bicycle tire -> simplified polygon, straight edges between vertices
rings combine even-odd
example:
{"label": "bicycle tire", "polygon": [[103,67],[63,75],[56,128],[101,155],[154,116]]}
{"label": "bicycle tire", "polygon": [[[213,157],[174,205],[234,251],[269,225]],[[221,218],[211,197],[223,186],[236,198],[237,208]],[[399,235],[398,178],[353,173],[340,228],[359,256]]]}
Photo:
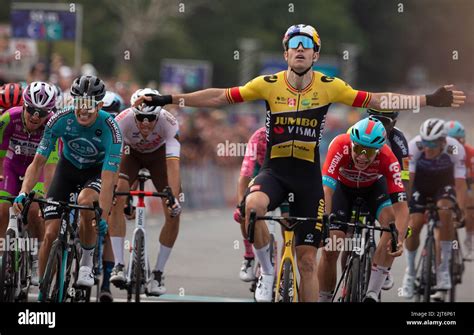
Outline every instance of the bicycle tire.
{"label": "bicycle tire", "polygon": [[[282,302],[288,303],[293,301],[291,294],[292,283],[291,282],[293,279],[293,273],[292,264],[290,260],[291,259],[285,258],[283,261],[283,270],[282,277],[280,282],[281,294],[280,293]],[[294,293],[293,291],[293,299],[294,297],[295,291]]]}
{"label": "bicycle tire", "polygon": [[135,235],[135,257],[134,264],[135,268],[134,269],[135,281],[134,286],[135,302],[140,302],[140,296],[143,277],[143,272],[142,261],[144,258],[143,250],[144,252],[144,238],[143,231],[139,229]]}
{"label": "bicycle tire", "polygon": [[[31,283],[32,267],[32,263],[33,259],[31,254],[29,250],[24,250],[21,254],[19,269],[20,283],[20,294],[16,301],[23,302],[27,302]],[[24,230],[22,238],[25,240],[29,240],[29,235],[27,230]]]}
{"label": "bicycle tire", "polygon": [[461,253],[459,247],[457,248],[453,248],[452,252],[452,256],[450,262],[450,267],[451,287],[449,294],[449,302],[455,302],[456,298],[456,286],[462,282],[463,264]]}
{"label": "bicycle tire", "polygon": [[432,270],[434,263],[435,252],[434,249],[434,237],[428,237],[426,244],[426,255],[424,256],[422,269],[423,273],[423,280],[424,284],[423,291],[423,302],[430,302],[431,289],[433,285],[433,275]]}
{"label": "bicycle tire", "polygon": [[359,282],[360,260],[359,256],[352,259],[352,263],[347,275],[348,277],[346,284],[347,291],[345,297],[344,302],[356,302],[360,301],[359,296],[360,291],[359,286]]}
{"label": "bicycle tire", "polygon": [[[15,251],[8,250],[3,253],[2,257],[2,261],[0,275],[0,302],[13,302],[15,299],[15,295],[16,287],[18,280],[18,274],[15,270]],[[15,230],[8,229],[5,236],[6,239],[10,239],[11,242],[16,236]]]}
{"label": "bicycle tire", "polygon": [[363,264],[362,270],[363,268],[363,275],[361,287],[362,287],[362,294],[366,293],[368,288],[368,284],[369,282],[372,269],[372,263],[373,257],[375,253],[375,248],[376,247],[372,246],[364,253],[362,265]]}
{"label": "bicycle tire", "polygon": [[[63,302],[58,300],[59,288],[61,284],[59,272],[60,274],[62,263],[62,253],[63,249],[62,244],[59,240],[55,240],[51,248],[42,282],[40,286],[40,302]],[[52,285],[53,287],[52,291],[50,292]],[[53,284],[53,279],[54,281],[54,287]]]}
{"label": "bicycle tire", "polygon": [[[72,248],[68,256],[67,263],[65,278],[64,289],[66,293],[65,297],[65,301],[69,299],[71,303],[72,302],[76,302],[78,297],[76,295],[76,290],[73,284],[77,282],[80,265],[81,251],[80,247],[80,243],[78,240],[73,243]],[[71,278],[73,279],[71,282]]]}

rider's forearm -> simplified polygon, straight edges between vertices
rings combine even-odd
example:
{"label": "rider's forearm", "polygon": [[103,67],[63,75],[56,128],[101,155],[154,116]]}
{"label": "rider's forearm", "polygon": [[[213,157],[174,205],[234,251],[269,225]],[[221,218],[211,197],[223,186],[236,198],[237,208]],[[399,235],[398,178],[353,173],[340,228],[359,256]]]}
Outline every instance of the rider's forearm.
{"label": "rider's forearm", "polygon": [[44,185],[45,195],[49,189],[50,186],[56,169],[57,164],[46,164],[43,169],[44,181]]}
{"label": "rider's forearm", "polygon": [[199,107],[219,107],[223,105],[228,104],[227,98],[225,96],[225,89],[211,88],[207,89],[185,94],[180,94],[172,95],[172,103],[180,106]]}
{"label": "rider's forearm", "polygon": [[[166,161],[167,167],[168,183],[172,190],[174,197],[178,197],[180,193],[180,166],[179,164],[180,160],[176,158],[168,158]],[[157,190],[160,192],[163,190]]]}
{"label": "rider's forearm", "polygon": [[37,183],[41,175],[44,166],[47,160],[43,155],[36,154],[32,163],[28,167],[26,171],[25,175],[20,192],[21,193],[29,193]]}
{"label": "rider's forearm", "polygon": [[455,181],[456,197],[458,204],[459,207],[464,211],[465,211],[467,198],[467,188],[466,179],[456,178]]}
{"label": "rider's forearm", "polygon": [[334,192],[335,191],[331,188],[327,186],[323,186],[325,203],[325,212],[326,214],[330,214],[332,210],[332,199]]}
{"label": "rider's forearm", "polygon": [[251,178],[246,176],[239,176],[238,187],[238,203],[240,203],[242,201],[249,184],[251,180]]}
{"label": "rider's forearm", "polygon": [[404,202],[397,202],[393,204],[393,208],[395,213],[395,224],[399,234],[399,241],[404,241],[406,234],[408,226],[409,214],[409,210],[408,205],[406,201],[402,201]]}
{"label": "rider's forearm", "polygon": [[101,190],[99,196],[99,205],[102,210],[102,214],[101,219],[107,220],[112,204],[114,188],[115,184],[116,177],[116,173],[111,171],[103,170],[101,174],[101,179],[102,181],[101,186]]}
{"label": "rider's forearm", "polygon": [[373,93],[370,101],[367,107],[379,110],[412,110],[416,108],[426,107],[426,95],[407,95],[389,92],[385,92],[383,93]]}

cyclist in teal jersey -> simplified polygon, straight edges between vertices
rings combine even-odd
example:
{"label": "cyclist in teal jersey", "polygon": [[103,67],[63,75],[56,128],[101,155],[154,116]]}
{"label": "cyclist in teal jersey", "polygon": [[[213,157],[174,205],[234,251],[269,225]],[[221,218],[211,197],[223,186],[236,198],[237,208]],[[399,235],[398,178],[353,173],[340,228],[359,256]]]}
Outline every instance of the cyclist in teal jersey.
{"label": "cyclist in teal jersey", "polygon": [[[20,193],[15,200],[14,206],[17,211],[21,210],[23,200],[39,178],[40,172],[54,146],[55,142],[59,137],[64,144],[60,159],[52,182],[47,194],[48,198],[61,201],[69,201],[74,200],[72,195],[76,193],[78,186],[82,187],[77,199],[78,205],[92,206],[93,202],[98,200],[102,211],[102,216],[99,223],[93,223],[94,214],[90,211],[81,211],[80,215],[79,232],[82,248],[82,257],[77,281],[77,285],[90,287],[95,283],[92,272],[94,251],[96,243],[95,225],[100,234],[105,235],[108,227],[106,220],[111,207],[114,188],[121,159],[122,134],[117,124],[110,114],[101,110],[105,93],[105,86],[102,80],[94,76],[82,76],[75,79],[71,87],[71,95],[74,99],[74,106],[66,108],[56,114],[48,121],[44,134],[32,163],[28,167]],[[58,234],[61,214],[55,206],[46,206],[45,211],[45,233],[43,245],[39,257],[39,267],[40,279],[44,272],[48,256],[52,243]]]}

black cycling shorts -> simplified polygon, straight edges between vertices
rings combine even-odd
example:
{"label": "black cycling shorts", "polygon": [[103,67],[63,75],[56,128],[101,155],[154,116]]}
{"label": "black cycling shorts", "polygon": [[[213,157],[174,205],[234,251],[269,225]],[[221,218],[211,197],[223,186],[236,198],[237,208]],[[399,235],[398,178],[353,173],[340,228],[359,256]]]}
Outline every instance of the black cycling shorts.
{"label": "black cycling shorts", "polygon": [[[384,178],[379,178],[375,183],[368,187],[362,188],[355,188],[349,187],[339,182],[337,182],[335,191],[332,198],[332,213],[335,213],[337,221],[351,222],[353,207],[354,209],[354,203],[357,197],[363,198],[364,202],[362,208],[362,212],[369,212],[373,217],[377,218],[381,209],[393,205],[388,194],[386,182]],[[348,226],[339,224],[332,223],[329,227],[330,230],[340,230],[347,234]]]}
{"label": "black cycling shorts", "polygon": [[[311,217],[315,218],[324,213],[324,196],[322,186],[322,179],[320,175],[313,178],[292,178],[289,180],[275,175],[270,169],[266,168],[261,170],[255,178],[251,181],[247,190],[246,195],[250,193],[259,191],[264,193],[269,197],[270,201],[267,211],[273,211],[283,203],[288,200],[290,216]],[[306,245],[318,247],[322,239],[323,229],[322,223],[304,222],[298,225],[295,229],[295,246]]]}
{"label": "black cycling shorts", "polygon": [[[47,193],[47,198],[58,201],[75,202],[76,196],[82,188],[89,188],[99,193],[101,189],[101,179],[102,165],[86,169],[79,169],[62,156],[61,157],[56,168],[54,176],[50,187]],[[59,213],[56,206],[47,205],[44,210],[44,216],[45,220],[57,219],[61,217],[61,213]]]}
{"label": "black cycling shorts", "polygon": [[413,189],[412,195],[409,204],[410,214],[417,213],[424,213],[425,209],[418,206],[425,206],[430,198],[432,201],[436,202],[442,199],[447,199],[451,201],[456,204],[457,202],[455,188],[451,185],[447,185],[438,189],[436,193],[432,194],[423,193],[415,189]]}

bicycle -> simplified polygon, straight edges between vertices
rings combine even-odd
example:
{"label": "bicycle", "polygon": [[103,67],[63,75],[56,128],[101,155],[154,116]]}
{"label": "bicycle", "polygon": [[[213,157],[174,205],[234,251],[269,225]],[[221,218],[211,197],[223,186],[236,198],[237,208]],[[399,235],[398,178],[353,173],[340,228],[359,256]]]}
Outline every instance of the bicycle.
{"label": "bicycle", "polygon": [[435,202],[431,199],[427,199],[427,205],[415,205],[416,208],[421,208],[428,211],[428,215],[427,234],[420,258],[416,267],[415,290],[415,301],[418,302],[422,301],[425,302],[430,302],[430,296],[436,280],[436,256],[435,243],[434,230],[439,219],[438,210],[455,210],[455,207],[444,206],[442,207],[437,206]]}
{"label": "bicycle", "polygon": [[[345,222],[336,220],[334,214],[327,216],[328,225],[332,223],[348,226],[354,228],[354,233],[352,239],[355,243],[347,260],[343,271],[339,280],[332,298],[333,302],[342,283],[344,282],[344,286],[339,301],[346,302],[361,302],[367,290],[371,272],[372,261],[376,250],[375,231],[388,232],[391,234],[391,249],[393,253],[397,250],[398,236],[398,232],[394,222],[390,223],[388,228],[378,227],[374,225],[375,221],[368,213],[362,213],[363,198],[357,197],[355,201],[355,207],[352,222]],[[365,229],[365,242],[363,245],[363,235]],[[364,223],[361,222],[361,217],[365,218]]]}
{"label": "bicycle", "polygon": [[[174,203],[174,197],[170,187],[168,186],[161,192],[152,192],[144,190],[146,180],[150,179],[151,177],[148,171],[140,170],[138,177],[139,186],[137,191],[121,192],[114,192],[114,196],[134,196],[138,197],[136,208],[135,222],[130,259],[127,270],[126,282],[121,289],[127,289],[127,302],[132,301],[132,295],[135,295],[135,302],[140,302],[140,296],[142,289],[150,279],[151,272],[150,270],[146,248],[146,239],[145,220],[146,216],[145,207],[145,197],[156,197],[167,198],[169,207]],[[145,289],[143,293],[147,293]]]}
{"label": "bicycle", "polygon": [[[44,200],[45,199],[34,198],[34,192],[32,192],[26,197],[32,202],[36,202],[45,205],[56,206],[61,214],[60,225],[58,236],[52,245],[48,258],[44,275],[39,288],[39,302],[66,302],[69,298],[70,302],[89,301],[91,289],[86,287],[80,287],[76,285],[80,262],[81,254],[81,248],[78,236],[78,227],[77,222],[78,214],[78,210],[90,210],[95,212],[95,221],[99,222],[101,215],[101,211],[98,201],[94,202],[92,207],[76,205],[64,201]],[[73,210],[77,210],[71,216]],[[71,275],[73,279],[71,286]],[[73,220],[70,219],[73,215]]]}
{"label": "bicycle", "polygon": [[[9,242],[13,241],[13,250],[6,250],[3,255],[0,273],[0,302],[14,302],[12,301],[24,302],[28,302],[28,295],[31,282],[31,277],[33,257],[30,250],[20,250],[24,248],[21,244],[23,240],[28,246],[31,241],[29,235],[27,217],[31,202],[27,199],[22,212],[18,215],[14,214],[12,206],[9,210],[9,222],[6,234],[6,241]],[[8,196],[0,196],[0,199],[13,202],[16,197]]]}
{"label": "bicycle", "polygon": [[294,229],[302,222],[318,222],[323,226],[322,219],[306,217],[293,217],[271,216],[257,216],[255,211],[251,209],[248,230],[248,239],[250,243],[254,243],[255,223],[259,220],[268,220],[275,221],[284,227],[284,248],[277,276],[276,286],[274,288],[274,302],[297,302],[299,294],[298,289],[298,283],[296,273],[296,264],[293,252]]}

